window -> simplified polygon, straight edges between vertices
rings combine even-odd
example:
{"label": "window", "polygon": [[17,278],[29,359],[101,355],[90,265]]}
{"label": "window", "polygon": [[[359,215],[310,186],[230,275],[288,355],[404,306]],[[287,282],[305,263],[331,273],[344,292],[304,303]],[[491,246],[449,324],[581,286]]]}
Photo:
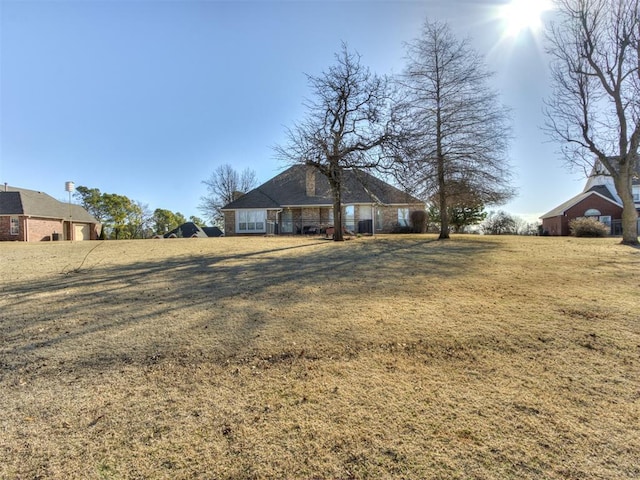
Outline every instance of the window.
{"label": "window", "polygon": [[600,216],[599,219],[600,222],[609,227],[611,230],[612,220],[611,216]]}
{"label": "window", "polygon": [[632,192],[633,194],[633,198],[635,203],[639,203],[640,201],[640,186],[633,186]]}
{"label": "window", "polygon": [[598,217],[602,214],[601,213],[599,210],[595,209],[589,209],[585,211],[584,216],[587,217]]}
{"label": "window", "polygon": [[19,235],[20,230],[19,217],[10,217],[10,235]]}
{"label": "window", "polygon": [[398,208],[398,225],[402,227],[410,226],[409,225],[409,208]]}
{"label": "window", "polygon": [[266,210],[237,210],[237,232],[256,233],[265,233],[266,229],[265,225],[266,221]]}
{"label": "window", "polygon": [[349,231],[355,231],[355,205],[346,205],[344,213],[344,224],[345,228]]}
{"label": "window", "polygon": [[282,224],[281,229],[281,233],[289,233],[289,234],[293,232],[293,217],[291,209],[282,210],[281,219]]}
{"label": "window", "polygon": [[376,211],[376,222],[375,227],[377,231],[383,230],[384,224],[384,213],[382,208],[377,206]]}

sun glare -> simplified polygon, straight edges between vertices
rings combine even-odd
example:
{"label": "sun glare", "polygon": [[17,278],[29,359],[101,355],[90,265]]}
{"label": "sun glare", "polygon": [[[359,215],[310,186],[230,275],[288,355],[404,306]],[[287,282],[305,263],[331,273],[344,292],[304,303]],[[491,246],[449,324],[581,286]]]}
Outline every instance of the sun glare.
{"label": "sun glare", "polygon": [[500,17],[504,23],[505,35],[511,37],[516,37],[521,33],[527,31],[535,34],[542,26],[542,15],[547,11],[552,9],[552,4],[551,0],[512,0],[508,3],[500,8]]}

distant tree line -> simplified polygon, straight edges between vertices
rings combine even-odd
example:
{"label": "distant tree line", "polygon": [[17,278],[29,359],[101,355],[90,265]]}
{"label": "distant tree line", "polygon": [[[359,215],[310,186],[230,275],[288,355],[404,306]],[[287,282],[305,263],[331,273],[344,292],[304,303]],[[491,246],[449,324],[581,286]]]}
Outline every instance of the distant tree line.
{"label": "distant tree line", "polygon": [[500,210],[498,211],[492,211],[487,214],[485,219],[480,223],[479,232],[488,235],[537,235],[541,233],[539,224],[534,222],[528,222],[521,218]]}
{"label": "distant tree line", "polygon": [[[103,193],[97,188],[91,188],[84,186],[77,186],[74,195],[75,199],[92,215],[102,224],[101,239],[135,239],[148,238],[158,235],[162,235],[176,228],[187,221],[181,213],[159,208],[152,212],[146,204],[132,200],[124,195],[109,193]],[[203,220],[192,215],[189,220],[200,226],[204,226]]]}

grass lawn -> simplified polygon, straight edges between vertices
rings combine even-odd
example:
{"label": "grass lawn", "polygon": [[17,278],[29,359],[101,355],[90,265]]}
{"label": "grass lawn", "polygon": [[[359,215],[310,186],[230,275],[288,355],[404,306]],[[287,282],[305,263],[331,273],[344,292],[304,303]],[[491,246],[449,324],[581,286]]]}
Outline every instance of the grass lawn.
{"label": "grass lawn", "polygon": [[232,238],[26,244],[0,243],[0,479],[640,479],[640,250],[620,245],[618,239],[456,236],[443,243],[430,236],[363,237],[342,244],[310,238]]}

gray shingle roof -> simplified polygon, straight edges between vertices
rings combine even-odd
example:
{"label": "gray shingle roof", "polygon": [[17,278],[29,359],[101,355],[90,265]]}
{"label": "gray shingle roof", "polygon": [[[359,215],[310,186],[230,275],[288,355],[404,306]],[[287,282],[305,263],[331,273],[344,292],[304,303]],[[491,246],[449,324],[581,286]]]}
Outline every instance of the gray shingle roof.
{"label": "gray shingle roof", "polygon": [[37,217],[69,220],[70,214],[74,222],[91,223],[98,224],[99,222],[82,207],[79,205],[66,203],[59,201],[47,194],[42,192],[8,186],[0,191],[0,215],[23,215]]}
{"label": "gray shingle roof", "polygon": [[186,222],[169,232],[164,235],[165,238],[169,238],[172,234],[178,236],[178,230],[181,236],[187,238],[196,237],[200,238],[217,237],[222,236],[223,232],[217,227],[198,227],[195,223],[191,222]]}
{"label": "gray shingle roof", "polygon": [[[222,210],[229,210],[255,208],[269,208],[319,206],[329,206],[333,204],[329,183],[326,177],[315,170],[311,170],[315,175],[315,195],[309,196],[306,191],[306,176],[308,167],[304,165],[294,165],[253,190],[225,206]],[[345,170],[343,182],[342,203],[347,204],[377,203],[382,204],[424,204],[420,200],[377,178],[363,171]]]}
{"label": "gray shingle roof", "polygon": [[603,185],[595,185],[586,192],[595,192],[600,194],[609,200],[613,201],[614,203],[618,203],[615,196],[612,193],[607,186]]}

